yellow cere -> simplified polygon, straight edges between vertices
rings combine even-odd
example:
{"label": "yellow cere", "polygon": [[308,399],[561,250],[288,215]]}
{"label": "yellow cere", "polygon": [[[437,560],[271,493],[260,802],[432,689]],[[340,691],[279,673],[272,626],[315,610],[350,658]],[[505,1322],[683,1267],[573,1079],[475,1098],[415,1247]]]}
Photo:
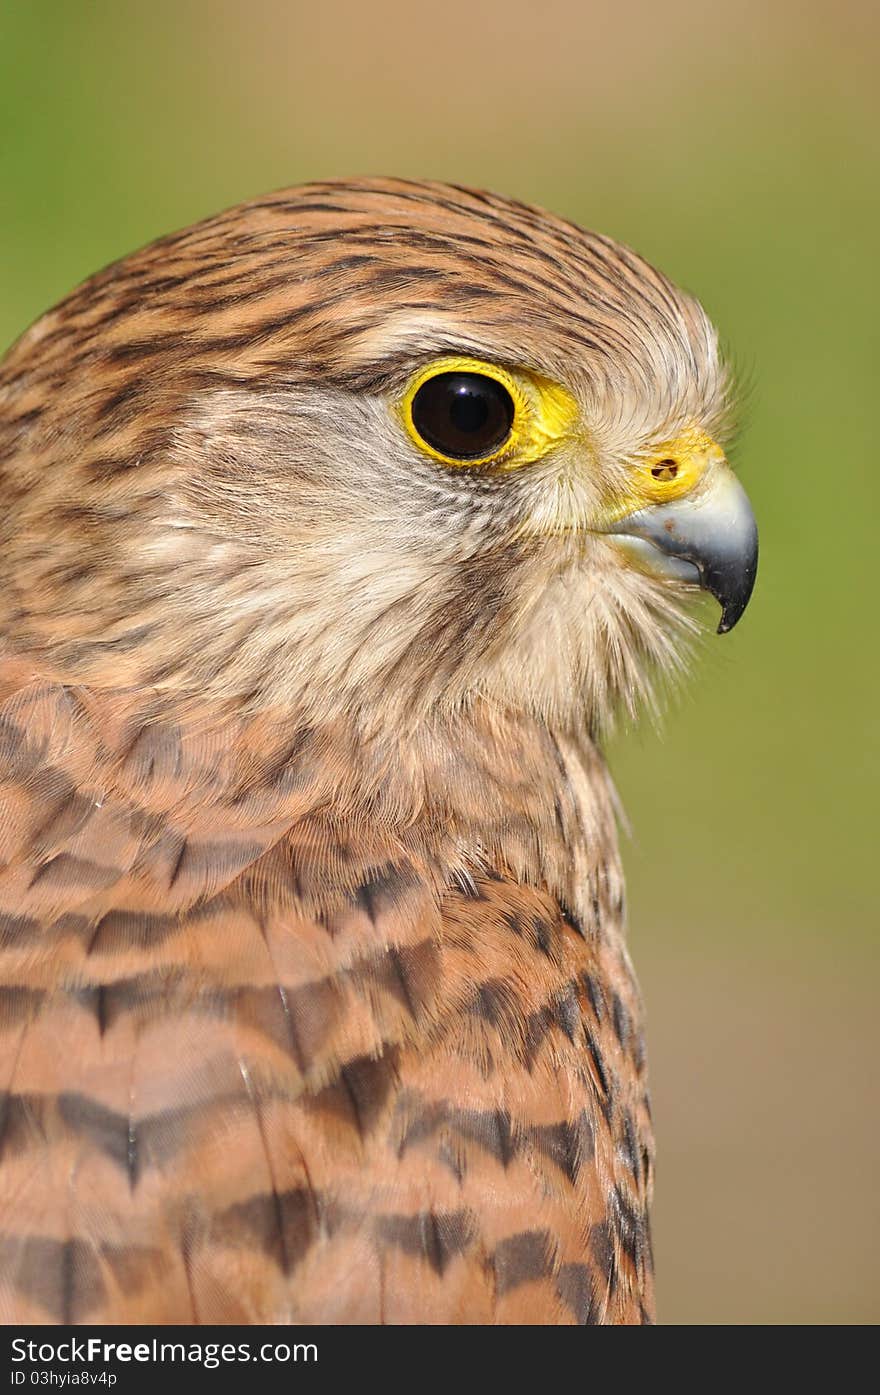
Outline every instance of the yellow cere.
{"label": "yellow cere", "polygon": [[697,426],[690,426],[673,440],[660,444],[634,463],[629,491],[620,502],[620,516],[646,504],[670,502],[690,493],[696,488],[711,465],[725,463],[725,457],[721,447],[705,432]]}
{"label": "yellow cere", "polygon": [[[568,391],[554,382],[530,371],[508,368],[466,356],[444,356],[424,367],[411,379],[399,404],[400,413],[407,433],[421,451],[446,465],[466,469],[490,465],[500,470],[511,471],[540,460],[556,445],[574,434],[579,414],[578,404]],[[494,452],[478,458],[458,459],[444,455],[425,441],[415,428],[412,417],[412,403],[419,389],[434,376],[451,372],[474,373],[494,379],[508,391],[514,403],[514,420],[508,437]]]}

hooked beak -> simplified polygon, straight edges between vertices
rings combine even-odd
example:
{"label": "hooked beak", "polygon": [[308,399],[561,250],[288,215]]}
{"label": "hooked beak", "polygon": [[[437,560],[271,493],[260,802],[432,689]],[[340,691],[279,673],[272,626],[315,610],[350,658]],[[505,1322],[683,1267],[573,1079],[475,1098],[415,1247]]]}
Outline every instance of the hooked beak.
{"label": "hooked beak", "polygon": [[610,520],[601,530],[614,538],[644,569],[655,575],[697,584],[718,599],[722,611],[717,633],[729,632],[744,613],[752,592],[757,571],[758,551],[757,525],[746,493],[717,445],[703,433],[692,431],[664,448],[640,466],[643,487],[636,496],[643,505]]}

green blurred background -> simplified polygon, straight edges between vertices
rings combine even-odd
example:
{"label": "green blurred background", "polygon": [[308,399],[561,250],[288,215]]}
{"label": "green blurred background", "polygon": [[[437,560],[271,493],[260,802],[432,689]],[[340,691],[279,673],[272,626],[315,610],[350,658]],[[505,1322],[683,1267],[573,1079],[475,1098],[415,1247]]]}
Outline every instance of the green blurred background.
{"label": "green blurred background", "polygon": [[0,347],[85,275],[149,239],[256,193],[313,177],[376,172],[449,178],[529,199],[629,242],[704,300],[748,385],[736,458],[762,526],[762,565],[751,610],[732,637],[705,642],[693,678],[661,724],[616,736],[611,760],[635,832],[625,843],[633,950],[646,996],[660,1160],[655,1214],[661,1321],[869,1322],[880,1317],[877,1271],[879,1127],[877,1117],[878,760],[877,545],[880,507],[873,413],[878,354],[878,7],[868,1],[557,0],[238,3],[0,2]]}

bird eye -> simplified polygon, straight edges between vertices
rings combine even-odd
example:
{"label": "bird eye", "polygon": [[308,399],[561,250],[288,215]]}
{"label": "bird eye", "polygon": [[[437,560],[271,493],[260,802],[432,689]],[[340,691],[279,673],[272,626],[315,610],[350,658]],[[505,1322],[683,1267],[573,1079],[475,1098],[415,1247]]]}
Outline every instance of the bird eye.
{"label": "bird eye", "polygon": [[513,397],[503,383],[488,375],[469,371],[445,371],[425,380],[414,394],[410,406],[411,420],[415,432],[433,450],[454,460],[479,460],[493,455],[507,442],[513,427],[516,409]]}
{"label": "bird eye", "polygon": [[464,468],[492,466],[494,470],[507,473],[540,460],[572,438],[577,428],[580,407],[566,388],[527,368],[512,367],[466,356],[448,355],[425,365],[411,377],[402,394],[389,403],[408,436],[420,450],[442,464]]}

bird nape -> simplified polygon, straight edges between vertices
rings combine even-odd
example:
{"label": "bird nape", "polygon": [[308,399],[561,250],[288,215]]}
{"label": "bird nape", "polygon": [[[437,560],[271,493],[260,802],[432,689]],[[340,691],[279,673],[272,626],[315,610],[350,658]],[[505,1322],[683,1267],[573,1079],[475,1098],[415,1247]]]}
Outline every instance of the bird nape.
{"label": "bird nape", "polygon": [[0,1321],[17,1322],[636,1323],[654,1316],[648,1213],[653,1153],[639,998],[626,953],[614,797],[597,742],[611,712],[650,701],[653,676],[680,667],[700,586],[719,599],[725,630],[743,613],[754,579],[758,546],[750,507],[719,446],[731,394],[713,330],[699,305],[625,247],[519,202],[441,184],[364,180],[307,185],[255,200],[151,245],[93,277],[30,329],[0,364],[0,759],[0,1088],[4,1093],[0,1203]]}

